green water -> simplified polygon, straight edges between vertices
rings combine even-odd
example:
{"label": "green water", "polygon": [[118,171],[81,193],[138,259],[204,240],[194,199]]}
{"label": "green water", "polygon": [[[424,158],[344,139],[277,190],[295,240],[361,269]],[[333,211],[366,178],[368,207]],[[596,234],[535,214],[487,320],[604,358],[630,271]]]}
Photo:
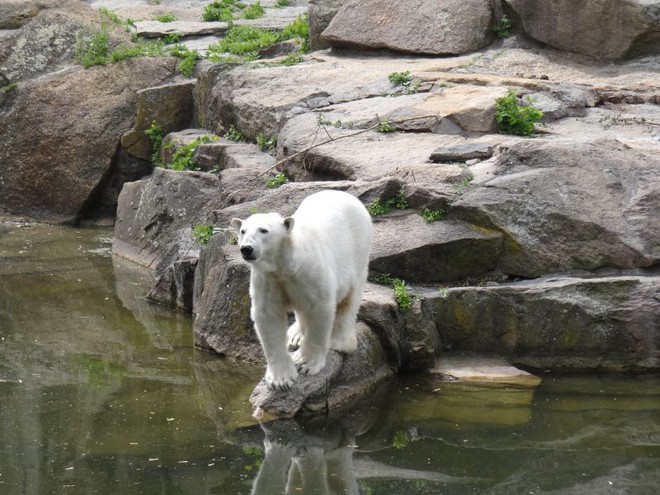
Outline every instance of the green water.
{"label": "green water", "polygon": [[225,360],[192,347],[191,318],[148,303],[144,297],[150,280],[147,273],[110,254],[110,230],[31,226],[0,228],[0,494],[307,494],[343,493],[377,495],[456,494],[656,494],[660,486],[660,381],[657,376],[626,377],[620,376],[546,377],[536,390],[475,388],[436,382],[420,376],[398,380],[342,418],[323,418],[301,425],[288,420],[260,426],[252,420],[248,397],[261,375],[260,369]]}

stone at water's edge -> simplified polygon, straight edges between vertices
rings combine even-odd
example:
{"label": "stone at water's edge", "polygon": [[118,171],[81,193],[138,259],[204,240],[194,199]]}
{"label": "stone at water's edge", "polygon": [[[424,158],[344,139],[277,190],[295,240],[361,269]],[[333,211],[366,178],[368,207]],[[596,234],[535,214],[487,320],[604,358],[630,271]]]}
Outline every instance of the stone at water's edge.
{"label": "stone at water's edge", "polygon": [[255,417],[261,421],[266,421],[279,418],[290,418],[301,415],[336,412],[347,408],[358,399],[367,395],[392,376],[393,371],[388,364],[379,340],[367,325],[360,323],[357,327],[358,349],[352,354],[341,354],[335,351],[329,351],[325,367],[315,376],[300,376],[288,391],[278,391],[270,389],[264,379],[259,383],[250,398],[250,402],[255,408]]}
{"label": "stone at water's edge", "polygon": [[554,277],[483,287],[450,288],[443,293],[424,292],[422,305],[427,315],[433,315],[443,347],[456,351],[491,353],[495,350],[513,362],[537,369],[568,370],[573,371],[589,370],[635,371],[660,369],[660,277],[650,273],[646,275],[613,276],[600,278]]}
{"label": "stone at water's edge", "polygon": [[499,386],[535,387],[541,382],[541,378],[513,366],[502,358],[487,356],[444,354],[438,358],[434,367],[428,370],[430,374],[439,377],[443,380],[452,381],[459,381],[464,383]]}

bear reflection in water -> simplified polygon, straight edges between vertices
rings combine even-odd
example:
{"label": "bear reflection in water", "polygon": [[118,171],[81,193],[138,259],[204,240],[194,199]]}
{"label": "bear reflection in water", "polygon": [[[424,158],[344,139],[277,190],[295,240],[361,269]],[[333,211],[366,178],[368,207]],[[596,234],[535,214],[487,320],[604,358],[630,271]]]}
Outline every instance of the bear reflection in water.
{"label": "bear reflection in water", "polygon": [[283,420],[261,425],[265,435],[264,443],[265,457],[253,485],[252,495],[278,495],[283,494],[327,495],[336,494],[356,495],[360,492],[353,464],[354,437],[349,428],[336,427],[332,428],[303,428],[295,420]]}

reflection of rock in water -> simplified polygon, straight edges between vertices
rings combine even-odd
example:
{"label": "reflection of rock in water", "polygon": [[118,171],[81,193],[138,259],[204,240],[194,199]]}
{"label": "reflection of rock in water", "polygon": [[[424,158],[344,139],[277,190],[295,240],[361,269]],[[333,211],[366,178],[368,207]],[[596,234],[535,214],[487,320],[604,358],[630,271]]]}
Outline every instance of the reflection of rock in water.
{"label": "reflection of rock in water", "polygon": [[256,421],[252,416],[252,409],[249,403],[248,399],[255,385],[264,373],[262,367],[243,362],[239,362],[228,358],[221,358],[204,350],[196,350],[193,355],[192,363],[194,380],[202,402],[201,407],[207,415],[216,425],[219,439],[225,440],[238,428],[243,428],[256,425]]}
{"label": "reflection of rock in water", "polygon": [[[192,338],[192,324],[190,316],[182,313],[173,313],[170,308],[151,303],[145,298],[153,283],[153,275],[149,270],[118,256],[113,256],[112,260],[114,269],[116,292],[124,307],[132,313],[135,319],[143,325],[144,331],[148,334],[151,344],[158,349],[171,350],[176,346],[190,346]],[[166,320],[168,332],[163,332],[163,325]]]}

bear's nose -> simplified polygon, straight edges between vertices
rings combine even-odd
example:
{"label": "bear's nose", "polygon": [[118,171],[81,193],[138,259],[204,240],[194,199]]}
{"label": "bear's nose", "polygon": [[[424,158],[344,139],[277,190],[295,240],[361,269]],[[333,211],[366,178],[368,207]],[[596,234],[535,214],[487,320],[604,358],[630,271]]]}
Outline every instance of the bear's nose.
{"label": "bear's nose", "polygon": [[251,256],[254,250],[252,246],[248,245],[244,246],[243,245],[240,249],[241,254],[245,257],[247,257]]}

